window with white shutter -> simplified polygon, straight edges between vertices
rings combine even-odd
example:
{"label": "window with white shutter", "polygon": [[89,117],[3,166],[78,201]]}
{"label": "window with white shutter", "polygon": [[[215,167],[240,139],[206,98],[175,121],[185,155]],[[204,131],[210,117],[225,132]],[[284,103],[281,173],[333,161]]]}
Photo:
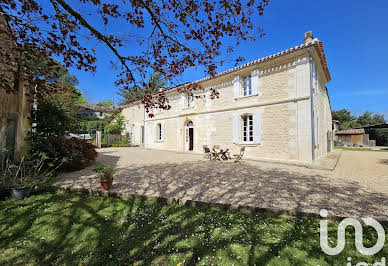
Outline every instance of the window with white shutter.
{"label": "window with white shutter", "polygon": [[234,115],[233,120],[233,143],[238,144],[239,142],[239,121],[240,117],[238,115]]}
{"label": "window with white shutter", "polygon": [[185,95],[183,92],[181,95],[181,108],[184,109],[185,107]]}
{"label": "window with white shutter", "polygon": [[244,77],[243,80],[243,96],[247,96],[252,95],[252,89],[251,76],[247,76],[249,77]]}
{"label": "window with white shutter", "polygon": [[191,94],[187,94],[187,107],[193,107],[195,103],[194,96]]}
{"label": "window with white shutter", "polygon": [[234,98],[236,99],[240,97],[240,80],[239,76],[235,76],[234,79],[233,84],[234,82]]}
{"label": "window with white shutter", "polygon": [[253,116],[251,115],[244,115],[242,118],[242,140],[245,142],[253,142]]}
{"label": "window with white shutter", "polygon": [[253,115],[253,143],[257,144],[261,143],[261,135],[262,127],[261,114],[262,113],[258,112]]}
{"label": "window with white shutter", "polygon": [[252,91],[252,95],[257,95],[259,91],[259,71],[258,69],[251,71],[251,75]]}
{"label": "window with white shutter", "polygon": [[161,141],[164,141],[165,139],[165,123],[163,123],[165,122],[161,123]]}
{"label": "window with white shutter", "polygon": [[161,123],[157,123],[156,128],[156,139],[157,141],[161,141],[162,139],[162,125]]}

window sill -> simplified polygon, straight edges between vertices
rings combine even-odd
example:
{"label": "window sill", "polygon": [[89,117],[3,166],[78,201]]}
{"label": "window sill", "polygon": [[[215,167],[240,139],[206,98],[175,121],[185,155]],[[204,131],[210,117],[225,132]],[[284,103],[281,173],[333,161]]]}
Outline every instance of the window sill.
{"label": "window sill", "polygon": [[163,143],[165,141],[163,140],[155,140],[156,143]]}
{"label": "window sill", "polygon": [[240,143],[236,143],[236,145],[244,147],[253,147],[260,146],[261,144],[261,143],[245,142],[238,142]]}
{"label": "window sill", "polygon": [[192,109],[196,106],[192,106],[188,107],[185,107],[181,110],[185,110]]}
{"label": "window sill", "polygon": [[236,100],[243,99],[256,96],[260,96],[259,95],[258,93],[254,94],[244,96],[240,96],[237,98],[235,98]]}

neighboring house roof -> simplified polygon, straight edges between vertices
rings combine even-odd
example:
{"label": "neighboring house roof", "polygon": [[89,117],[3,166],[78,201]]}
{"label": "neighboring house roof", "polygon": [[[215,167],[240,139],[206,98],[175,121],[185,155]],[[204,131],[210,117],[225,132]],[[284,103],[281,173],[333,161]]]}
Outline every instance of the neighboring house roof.
{"label": "neighboring house roof", "polygon": [[86,110],[90,110],[100,112],[115,112],[116,109],[113,107],[102,106],[92,105],[86,105],[80,104],[77,106],[81,108],[80,109]]}
{"label": "neighboring house roof", "polygon": [[359,127],[360,129],[364,129],[379,128],[388,128],[388,123],[382,123],[380,124],[369,125],[365,126]]}
{"label": "neighboring house roof", "polygon": [[365,134],[365,130],[363,129],[349,129],[345,130],[341,130],[335,132],[336,135],[356,135]]}

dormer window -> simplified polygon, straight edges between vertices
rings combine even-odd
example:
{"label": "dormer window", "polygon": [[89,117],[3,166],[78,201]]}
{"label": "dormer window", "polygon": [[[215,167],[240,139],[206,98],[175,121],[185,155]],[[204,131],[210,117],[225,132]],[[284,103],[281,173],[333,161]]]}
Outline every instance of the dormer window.
{"label": "dormer window", "polygon": [[243,96],[247,96],[252,95],[252,87],[251,76],[248,76],[243,78]]}

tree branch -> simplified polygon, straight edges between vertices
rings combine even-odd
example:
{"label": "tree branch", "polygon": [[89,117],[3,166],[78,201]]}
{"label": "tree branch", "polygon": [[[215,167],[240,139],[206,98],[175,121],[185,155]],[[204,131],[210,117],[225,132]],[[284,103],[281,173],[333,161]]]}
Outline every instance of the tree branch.
{"label": "tree branch", "polygon": [[81,25],[85,27],[95,36],[100,40],[105,43],[116,56],[120,61],[121,63],[129,73],[130,74],[130,78],[135,82],[135,80],[133,74],[126,63],[125,58],[120,55],[115,47],[111,43],[109,38],[102,34],[92,26],[83,18],[81,14],[76,11],[63,0],[50,0],[54,7],[58,4],[63,8],[78,21]]}

